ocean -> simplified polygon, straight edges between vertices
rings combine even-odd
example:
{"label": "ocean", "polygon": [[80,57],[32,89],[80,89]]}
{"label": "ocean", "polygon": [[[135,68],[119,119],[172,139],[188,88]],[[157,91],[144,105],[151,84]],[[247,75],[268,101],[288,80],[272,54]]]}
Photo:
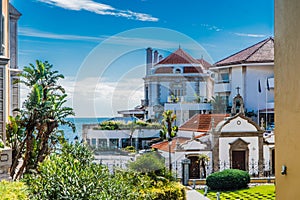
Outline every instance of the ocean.
{"label": "ocean", "polygon": [[111,118],[67,118],[67,120],[72,122],[75,124],[76,128],[76,130],[74,134],[71,127],[66,126],[60,126],[59,129],[64,131],[65,137],[69,142],[73,142],[75,137],[77,136],[80,142],[82,139],[82,125],[85,124],[96,124]]}

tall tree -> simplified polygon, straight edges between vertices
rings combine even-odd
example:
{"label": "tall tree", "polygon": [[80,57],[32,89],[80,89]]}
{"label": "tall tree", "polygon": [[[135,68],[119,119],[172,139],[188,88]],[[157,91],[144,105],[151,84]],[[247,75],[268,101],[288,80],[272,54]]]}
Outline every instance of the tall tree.
{"label": "tall tree", "polygon": [[[63,131],[58,129],[59,125],[67,125],[71,127],[75,133],[75,125],[65,118],[74,114],[73,109],[65,106],[67,96],[63,87],[57,82],[65,77],[57,71],[53,71],[50,63],[37,60],[36,65],[30,64],[24,68],[23,72],[20,75],[20,79],[18,82],[22,83],[31,90],[23,104],[22,109],[18,110],[18,115],[16,118],[12,118],[8,126],[11,127],[7,133],[8,142],[12,143],[13,153],[13,162],[11,168],[11,175],[13,179],[19,179],[24,173],[28,173],[37,168],[38,163],[43,161],[57,146],[60,140],[64,138]],[[17,171],[18,164],[20,166]]]}

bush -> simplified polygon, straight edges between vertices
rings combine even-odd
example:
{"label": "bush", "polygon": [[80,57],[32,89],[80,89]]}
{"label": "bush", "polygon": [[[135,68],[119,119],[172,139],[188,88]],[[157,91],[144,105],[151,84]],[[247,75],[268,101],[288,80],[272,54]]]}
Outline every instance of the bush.
{"label": "bush", "polygon": [[214,173],[208,176],[206,180],[206,183],[208,187],[212,190],[234,190],[238,189],[247,188],[250,181],[250,177],[248,173],[248,172],[240,170],[234,169],[228,169],[223,171]]}
{"label": "bush", "polygon": [[185,187],[180,184],[176,182],[171,182],[168,184],[162,184],[162,182],[158,182],[155,187],[152,188],[142,192],[142,193],[146,193],[151,196],[150,197],[151,200],[185,200],[186,198]]}
{"label": "bush", "polygon": [[130,163],[129,166],[130,169],[136,171],[136,172],[149,173],[155,173],[160,171],[164,169],[165,168],[164,159],[156,152],[151,152],[140,155],[139,157],[137,157],[136,161]]}
{"label": "bush", "polygon": [[[70,144],[64,144],[60,154],[54,154],[47,158],[44,162],[39,165],[37,173],[29,175],[25,178],[30,192],[30,199],[46,200],[51,199],[74,199],[79,200],[83,199],[96,200],[100,199],[121,200],[144,200],[160,199],[164,200],[171,199],[183,199],[179,197],[184,196],[184,195],[179,184],[177,183],[166,180],[162,181],[157,181],[150,177],[137,172],[129,171],[124,171],[119,169],[115,169],[113,174],[109,173],[107,167],[92,163],[93,158],[92,154],[86,146],[78,143],[74,145]],[[161,193],[157,191],[162,190]]]}
{"label": "bush", "polygon": [[18,199],[19,200],[25,200],[29,199],[26,185],[22,182],[17,182],[19,181],[14,182],[2,181],[0,183],[0,193],[1,199],[12,200]]}

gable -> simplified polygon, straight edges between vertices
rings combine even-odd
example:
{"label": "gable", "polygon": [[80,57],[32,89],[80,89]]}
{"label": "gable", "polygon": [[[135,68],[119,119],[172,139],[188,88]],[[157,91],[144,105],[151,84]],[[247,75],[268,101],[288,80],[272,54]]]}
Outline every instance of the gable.
{"label": "gable", "polygon": [[228,121],[220,128],[220,132],[222,133],[223,132],[256,132],[261,131],[256,126],[247,119],[242,118],[241,116],[237,116],[237,117],[232,118]]}

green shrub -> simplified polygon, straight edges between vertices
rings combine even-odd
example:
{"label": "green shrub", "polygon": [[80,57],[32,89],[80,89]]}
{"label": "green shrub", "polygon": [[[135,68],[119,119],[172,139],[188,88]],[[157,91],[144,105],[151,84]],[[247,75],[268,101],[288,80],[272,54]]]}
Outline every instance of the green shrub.
{"label": "green shrub", "polygon": [[166,184],[162,182],[157,182],[155,186],[151,188],[141,192],[143,194],[147,194],[149,195],[151,200],[185,200],[186,198],[185,187],[180,184],[176,182],[171,182],[168,184]]}
{"label": "green shrub", "polygon": [[22,200],[27,200],[29,195],[27,191],[27,189],[26,185],[22,182],[17,181],[15,182],[1,181],[0,184],[0,195],[1,199],[12,200],[17,200],[15,199]]}
{"label": "green shrub", "polygon": [[248,173],[248,172],[240,170],[234,169],[228,169],[223,171],[214,173],[208,176],[206,180],[206,183],[208,187],[212,190],[234,190],[238,189],[247,188],[250,181],[250,177]]}
{"label": "green shrub", "polygon": [[132,152],[136,152],[135,147],[133,146],[128,146],[124,148],[125,151]]}
{"label": "green shrub", "polygon": [[129,163],[129,167],[130,169],[138,172],[147,173],[154,173],[164,169],[165,168],[164,159],[156,152],[151,152],[140,155],[139,157],[137,157],[136,161]]}
{"label": "green shrub", "polygon": [[[49,157],[42,163],[41,162],[38,168],[38,172],[27,176],[24,180],[27,182],[30,195],[30,199],[48,200],[49,199],[74,199],[79,200],[83,199],[96,200],[100,199],[121,200],[137,200],[168,199],[181,199],[180,197],[185,195],[182,190],[180,184],[166,180],[162,181],[155,181],[152,177],[133,171],[124,171],[119,169],[115,169],[113,174],[109,173],[109,170],[104,166],[92,163],[93,157],[87,146],[77,143],[74,145],[68,144],[64,144],[60,154],[54,154]],[[157,191],[162,190],[161,193]]]}

